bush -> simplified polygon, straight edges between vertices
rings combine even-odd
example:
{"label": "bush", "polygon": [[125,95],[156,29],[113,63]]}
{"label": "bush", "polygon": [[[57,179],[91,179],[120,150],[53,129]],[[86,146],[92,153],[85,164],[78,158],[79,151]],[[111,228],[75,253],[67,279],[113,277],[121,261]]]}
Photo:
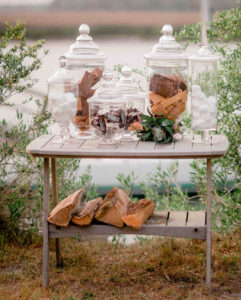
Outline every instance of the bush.
{"label": "bush", "polygon": [[[30,238],[32,233],[36,232],[41,224],[43,191],[43,159],[34,159],[29,155],[26,154],[26,147],[34,138],[47,133],[47,128],[51,120],[51,116],[45,111],[47,98],[44,102],[30,98],[24,102],[35,101],[39,108],[39,112],[34,114],[31,124],[27,123],[24,119],[22,113],[16,111],[16,120],[15,124],[8,124],[4,118],[0,122],[0,230],[0,240],[4,238],[20,242],[25,242]],[[26,41],[26,33],[24,24],[19,23],[14,26],[7,25],[5,32],[1,37],[0,44],[0,64],[1,68],[0,77],[0,104],[2,109],[5,106],[14,106],[18,103],[16,95],[23,92],[34,85],[37,80],[33,78],[32,73],[40,68],[42,59],[48,53],[47,49],[40,54],[44,41],[38,41],[32,45],[28,45]],[[95,187],[90,184],[92,178],[90,174],[90,169],[80,178],[75,177],[79,166],[79,160],[59,159],[57,169],[59,194],[60,200],[81,186],[88,190],[85,198],[91,197],[96,194]]]}

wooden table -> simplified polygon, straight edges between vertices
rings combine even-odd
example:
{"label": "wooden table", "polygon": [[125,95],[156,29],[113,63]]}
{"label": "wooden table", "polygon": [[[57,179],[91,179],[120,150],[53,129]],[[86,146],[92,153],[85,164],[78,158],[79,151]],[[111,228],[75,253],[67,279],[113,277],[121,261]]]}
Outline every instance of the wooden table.
{"label": "wooden table", "polygon": [[[153,235],[192,238],[206,240],[206,285],[210,288],[211,278],[211,159],[220,157],[224,155],[228,148],[228,142],[225,136],[213,136],[211,141],[206,144],[200,144],[192,142],[198,137],[192,136],[193,141],[184,140],[175,142],[168,144],[156,144],[152,142],[123,142],[115,149],[108,148],[106,149],[99,148],[100,140],[79,140],[71,144],[58,144],[54,143],[56,136],[45,135],[36,139],[29,144],[27,148],[27,152],[35,157],[44,157],[44,196],[43,209],[44,213],[43,224],[43,279],[42,283],[44,287],[48,287],[49,275],[49,239],[53,237],[56,241],[56,255],[57,265],[61,265],[62,261],[60,249],[59,238],[70,236],[94,235],[130,234]],[[205,158],[207,161],[207,211],[161,211],[154,217],[150,218],[148,223],[142,226],[141,230],[135,230],[129,227],[117,228],[110,225],[92,225],[88,227],[80,227],[76,225],[70,225],[65,228],[61,228],[48,223],[47,219],[49,214],[49,162],[51,159],[52,189],[52,195],[54,207],[58,203],[56,169],[56,158],[101,158],[142,159],[191,159]]]}

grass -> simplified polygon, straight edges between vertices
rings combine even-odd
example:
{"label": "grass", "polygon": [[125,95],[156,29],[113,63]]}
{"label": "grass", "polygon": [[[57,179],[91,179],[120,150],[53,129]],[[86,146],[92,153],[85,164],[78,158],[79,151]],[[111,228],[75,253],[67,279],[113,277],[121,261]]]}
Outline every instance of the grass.
{"label": "grass", "polygon": [[241,294],[241,270],[240,265],[241,261],[240,254],[241,246],[240,229],[224,237],[217,236],[213,237],[213,246],[212,287],[209,292],[205,286],[205,241],[177,239],[169,238],[145,240],[130,246],[126,246],[116,243],[108,243],[104,241],[88,241],[82,242],[76,238],[63,239],[62,244],[65,267],[61,269],[55,268],[54,241],[51,241],[50,252],[50,284],[48,289],[41,288],[42,242],[37,241],[27,246],[20,247],[13,245],[0,243],[0,299],[35,299],[64,299],[69,300],[80,299],[85,300],[102,299],[121,300],[160,299],[240,299]]}

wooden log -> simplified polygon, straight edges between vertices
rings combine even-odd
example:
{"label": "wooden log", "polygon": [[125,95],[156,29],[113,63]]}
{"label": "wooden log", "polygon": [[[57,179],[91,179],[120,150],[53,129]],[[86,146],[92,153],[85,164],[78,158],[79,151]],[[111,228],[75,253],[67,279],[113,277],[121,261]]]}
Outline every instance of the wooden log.
{"label": "wooden log", "polygon": [[126,193],[117,187],[114,187],[106,196],[103,201],[98,210],[95,217],[96,220],[106,223],[111,224],[118,227],[122,227],[124,226],[124,222],[122,221],[121,216],[125,213],[130,202],[130,199]]}
{"label": "wooden log", "polygon": [[126,212],[121,218],[124,223],[129,226],[134,228],[135,229],[140,229],[143,223],[145,223],[147,219],[151,216],[154,210],[155,206],[154,202],[152,200],[148,199],[144,199],[140,200],[135,203],[130,203]]}
{"label": "wooden log", "polygon": [[86,226],[90,225],[100,205],[102,201],[102,198],[97,198],[90,201],[84,203],[84,204],[76,213],[72,219],[72,222],[80,226]]}
{"label": "wooden log", "polygon": [[83,193],[83,191],[84,190],[80,189],[63,200],[57,204],[51,212],[48,218],[49,222],[58,226],[64,226],[62,227],[68,226],[69,222],[70,222],[72,213],[78,209]]}

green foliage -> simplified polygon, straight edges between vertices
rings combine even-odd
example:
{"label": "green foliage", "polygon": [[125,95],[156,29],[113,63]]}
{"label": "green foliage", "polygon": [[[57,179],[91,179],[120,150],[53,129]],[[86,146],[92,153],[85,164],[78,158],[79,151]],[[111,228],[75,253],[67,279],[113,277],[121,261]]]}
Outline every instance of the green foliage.
{"label": "green foliage", "polygon": [[174,128],[174,122],[161,115],[153,115],[148,109],[149,116],[147,115],[141,115],[141,123],[143,127],[143,129],[141,130],[137,130],[137,135],[140,139],[142,141],[153,141],[157,143],[168,143],[173,141],[173,134],[175,133]]}
{"label": "green foliage", "polygon": [[123,174],[125,173],[119,173],[116,178],[118,178],[117,179],[121,185],[123,190],[127,193],[127,195],[131,197],[133,193],[134,184],[138,177],[136,176],[135,175],[133,171],[128,175]]}
{"label": "green foliage", "polygon": [[[210,23],[207,31],[207,35],[209,42],[217,41],[222,42],[232,42],[236,40],[240,40],[240,32],[241,10],[240,6],[236,9],[227,10],[216,14]],[[176,39],[179,41],[186,41],[193,42],[197,43],[201,41],[201,23],[191,25],[184,25],[183,29],[178,33],[176,35]]]}
{"label": "green foliage", "polygon": [[[241,57],[241,44],[238,40],[237,43],[229,47],[226,45],[217,45],[213,44],[213,50],[219,55],[220,59],[218,73],[218,127],[217,134],[224,134],[228,139],[230,144],[229,149],[226,155],[219,159],[213,160],[213,214],[215,217],[215,225],[216,229],[228,229],[235,225],[240,224],[241,168],[241,161],[238,149],[241,142],[241,130],[240,79]],[[208,37],[210,42],[214,42],[217,40],[223,42],[229,42],[240,38],[240,29],[241,9],[239,8],[216,14],[208,30]],[[196,186],[201,200],[204,201],[206,190],[205,181],[206,183],[206,176],[205,167],[203,161],[196,161],[191,164],[193,170],[192,179]],[[186,26],[177,36],[178,40],[183,40],[195,42],[200,41],[200,25]],[[230,188],[230,177],[233,178],[233,183]]]}

